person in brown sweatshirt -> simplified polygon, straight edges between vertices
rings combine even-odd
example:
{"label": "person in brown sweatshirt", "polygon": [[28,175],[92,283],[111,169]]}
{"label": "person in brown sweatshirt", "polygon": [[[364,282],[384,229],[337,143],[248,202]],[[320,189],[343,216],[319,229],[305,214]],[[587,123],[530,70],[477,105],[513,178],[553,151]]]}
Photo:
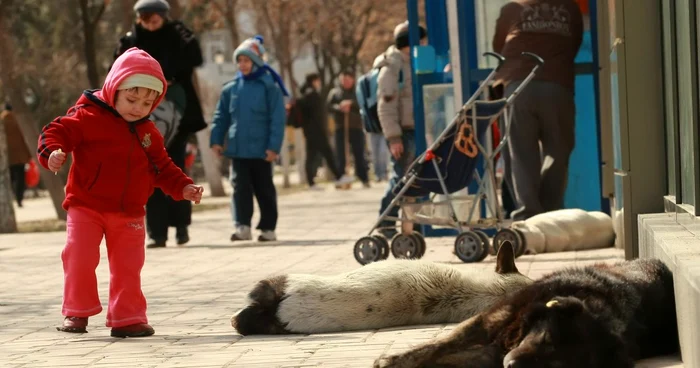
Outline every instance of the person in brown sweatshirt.
{"label": "person in brown sweatshirt", "polygon": [[8,158],[12,189],[18,206],[22,208],[22,202],[24,197],[24,193],[26,189],[25,178],[25,164],[29,163],[32,156],[30,151],[25,142],[17,120],[12,111],[12,106],[6,103],[5,109],[0,115],[0,120],[4,124],[4,128],[7,140]]}
{"label": "person in brown sweatshirt", "polygon": [[537,214],[562,208],[567,183],[569,159],[575,143],[574,60],[582,42],[583,21],[581,12],[575,0],[513,0],[501,8],[493,40],[493,50],[507,59],[496,76],[495,87],[503,86],[505,96],[510,95],[528,75],[534,66],[533,59],[521,55],[522,51],[538,54],[544,60],[544,64],[537,72],[535,77],[516,100],[513,106],[510,133],[504,155],[506,183],[513,189],[518,208],[512,214],[513,220],[524,220]]}

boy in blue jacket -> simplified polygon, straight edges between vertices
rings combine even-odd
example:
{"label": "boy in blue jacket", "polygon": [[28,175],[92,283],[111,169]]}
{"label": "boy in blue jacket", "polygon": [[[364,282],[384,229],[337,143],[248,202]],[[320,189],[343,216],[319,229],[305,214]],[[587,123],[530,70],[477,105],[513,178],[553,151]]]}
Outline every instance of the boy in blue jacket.
{"label": "boy in blue jacket", "polygon": [[[231,180],[234,191],[232,201],[235,229],[230,241],[251,240],[251,220],[253,213],[253,194],[257,199],[261,214],[260,221],[257,227],[261,232],[258,241],[276,241],[275,230],[278,216],[276,190],[273,181],[273,164],[280,152],[284,136],[286,113],[283,99],[288,93],[279,75],[263,61],[264,49],[262,36],[257,36],[243,41],[233,53],[239,69],[237,76],[224,86],[213,118],[210,145],[214,153],[232,158]],[[224,149],[225,138],[229,139]]]}

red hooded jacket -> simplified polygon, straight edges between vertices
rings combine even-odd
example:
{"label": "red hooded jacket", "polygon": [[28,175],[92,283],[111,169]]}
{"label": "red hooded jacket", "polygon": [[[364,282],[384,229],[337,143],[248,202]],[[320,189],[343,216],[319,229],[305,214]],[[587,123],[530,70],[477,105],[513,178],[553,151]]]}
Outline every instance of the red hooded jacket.
{"label": "red hooded jacket", "polygon": [[48,159],[52,151],[60,149],[67,153],[72,153],[73,163],[69,172],[63,208],[67,210],[70,206],[82,206],[103,212],[121,212],[131,216],[142,216],[146,213],[144,208],[155,186],[176,200],[183,200],[182,192],[185,186],[194,183],[172,161],[166,151],[163,139],[157,128],[147,117],[136,122],[126,122],[114,108],[118,86],[128,77],[134,74],[148,74],[159,78],[164,84],[164,91],[153,104],[152,112],[165,95],[167,84],[158,62],[141,49],[133,48],[128,50],[117,59],[108,74],[101,90],[85,91],[74,106],[63,116],[59,117],[44,127],[39,138],[37,155],[42,166],[48,169]]}

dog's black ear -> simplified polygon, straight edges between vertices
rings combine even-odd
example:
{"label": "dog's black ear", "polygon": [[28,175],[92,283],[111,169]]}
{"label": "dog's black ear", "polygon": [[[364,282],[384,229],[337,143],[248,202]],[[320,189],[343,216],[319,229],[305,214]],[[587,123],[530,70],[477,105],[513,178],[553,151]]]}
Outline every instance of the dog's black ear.
{"label": "dog's black ear", "polygon": [[519,272],[515,264],[515,259],[513,246],[511,242],[506,240],[501,243],[499,248],[497,256],[496,269],[496,273],[502,274],[515,273],[519,273]]}

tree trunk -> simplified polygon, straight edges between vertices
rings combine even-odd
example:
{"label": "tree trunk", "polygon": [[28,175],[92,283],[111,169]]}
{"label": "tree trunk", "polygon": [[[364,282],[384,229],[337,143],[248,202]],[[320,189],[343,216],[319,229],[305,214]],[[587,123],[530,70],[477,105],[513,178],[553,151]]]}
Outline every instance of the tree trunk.
{"label": "tree trunk", "polygon": [[111,0],[105,0],[98,8],[94,17],[91,17],[90,12],[91,7],[89,5],[87,0],[79,0],[84,41],[84,53],[87,71],[88,80],[92,89],[96,89],[100,87],[100,74],[98,68],[96,50],[96,41],[95,37],[96,31],[96,27],[105,10],[107,3]]}
{"label": "tree trunk", "polygon": [[[30,111],[24,100],[22,91],[26,90],[19,79],[15,76],[15,67],[16,63],[15,56],[16,45],[14,40],[10,35],[9,25],[5,16],[6,12],[0,12],[0,55],[0,79],[6,95],[9,96],[24,139],[31,152],[36,152],[39,134],[39,128],[34,122],[31,116]],[[47,170],[40,170],[43,183],[49,192],[59,219],[66,220],[66,213],[62,207],[62,203],[65,197],[64,184],[60,178]]]}
{"label": "tree trunk", "polygon": [[225,0],[226,2],[225,14],[229,28],[230,33],[231,37],[231,41],[234,48],[240,44],[240,37],[238,28],[238,24],[236,16],[237,14],[236,9],[238,0]]}
{"label": "tree trunk", "polygon": [[[12,201],[12,194],[9,170],[8,155],[4,154],[0,156],[0,233],[13,233],[17,232],[17,226],[14,209]],[[7,142],[4,128],[4,124],[0,121],[0,152],[7,152]]]}
{"label": "tree trunk", "polygon": [[84,34],[85,40],[84,48],[87,70],[87,74],[89,83],[91,88],[94,89],[100,88],[100,79],[99,72],[97,69],[97,61],[95,49],[95,43],[94,32],[91,30],[86,30]]}
{"label": "tree trunk", "polygon": [[183,12],[182,6],[180,4],[179,0],[168,0],[171,9],[170,10],[170,15],[172,19],[176,19],[177,20],[181,19]]}
{"label": "tree trunk", "polygon": [[120,0],[122,16],[121,26],[122,28],[122,33],[128,32],[131,28],[134,21],[135,15],[133,8],[135,1],[133,0]]}
{"label": "tree trunk", "polygon": [[[204,129],[196,133],[196,135],[206,179],[210,187],[212,197],[225,197],[226,194],[222,184],[222,177],[219,168],[220,161],[214,156],[213,152],[209,149],[210,135],[210,129]],[[192,73],[192,82],[198,97],[201,96],[201,90],[197,73],[196,71]]]}
{"label": "tree trunk", "polygon": [[294,75],[294,72],[293,67],[294,63],[292,62],[287,62],[284,68],[287,72],[289,76],[288,78],[289,80],[289,85],[287,86],[289,91],[292,96],[292,97],[296,98],[297,97],[298,89],[298,85]]}

